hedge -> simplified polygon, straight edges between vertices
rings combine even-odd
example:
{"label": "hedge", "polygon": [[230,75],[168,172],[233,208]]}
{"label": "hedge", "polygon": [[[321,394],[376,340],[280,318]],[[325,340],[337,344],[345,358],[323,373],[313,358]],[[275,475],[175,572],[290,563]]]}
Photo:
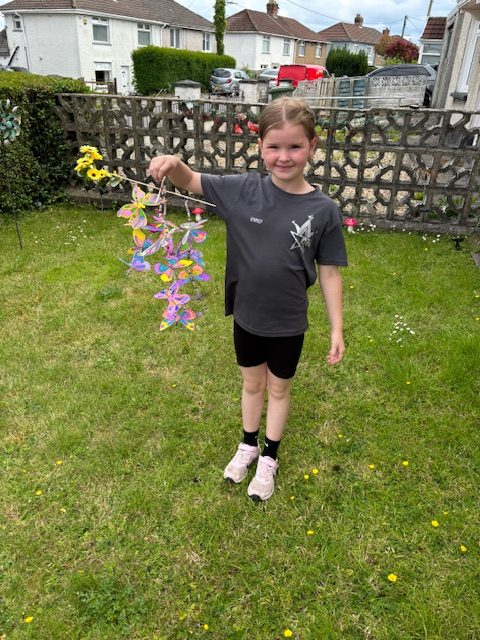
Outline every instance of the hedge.
{"label": "hedge", "polygon": [[168,48],[161,48],[153,45],[134,50],[132,55],[134,74],[134,85],[137,93],[141,95],[151,95],[163,90],[171,91],[173,83],[184,80],[192,80],[201,83],[203,89],[207,90],[209,77],[213,69],[219,67],[236,68],[236,60],[230,56]]}
{"label": "hedge", "polygon": [[329,51],[325,64],[328,70],[337,77],[346,76],[351,77],[367,75],[368,70],[368,61],[366,53],[362,51],[358,53],[353,53],[345,49],[334,48]]}
{"label": "hedge", "polygon": [[21,132],[16,141],[6,146],[0,146],[0,215],[12,212],[14,208],[18,211],[44,206],[63,196],[63,191],[74,164],[64,140],[63,128],[54,108],[56,94],[62,92],[73,93],[90,92],[83,82],[67,78],[53,77],[14,72],[0,72],[0,100],[9,99],[18,109],[21,116]]}

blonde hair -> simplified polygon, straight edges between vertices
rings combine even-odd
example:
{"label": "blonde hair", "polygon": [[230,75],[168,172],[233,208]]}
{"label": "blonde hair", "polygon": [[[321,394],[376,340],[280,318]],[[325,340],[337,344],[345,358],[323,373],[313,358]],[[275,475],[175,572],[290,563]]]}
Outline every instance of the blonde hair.
{"label": "blonde hair", "polygon": [[271,128],[281,128],[285,124],[298,125],[302,125],[308,138],[310,140],[316,137],[315,126],[315,114],[304,101],[290,97],[285,97],[274,100],[266,106],[260,114],[259,123],[259,136],[262,140]]}

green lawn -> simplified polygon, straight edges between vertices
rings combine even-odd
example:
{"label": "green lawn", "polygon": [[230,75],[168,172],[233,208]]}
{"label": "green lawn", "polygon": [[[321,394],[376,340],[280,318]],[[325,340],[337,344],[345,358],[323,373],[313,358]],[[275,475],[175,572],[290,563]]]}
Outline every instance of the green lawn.
{"label": "green lawn", "polygon": [[223,317],[224,227],[212,218],[203,252],[214,281],[202,285],[208,309],[195,334],[177,327],[158,333],[163,305],[151,296],[160,289],[158,276],[126,272],[118,257],[125,257],[130,234],[113,212],[62,205],[21,219],[24,249],[20,251],[12,223],[0,224],[0,468],[0,637],[6,640],[184,640],[191,637],[215,640],[279,640],[290,635],[295,640],[472,640],[480,638],[480,571],[479,522],[480,272],[470,257],[471,240],[456,252],[451,240],[397,232],[362,232],[347,236],[350,267],[344,271],[346,357],[336,368],[327,367],[328,333],[319,289],[311,288],[310,327],[293,392],[291,416],[280,454],[281,466],[275,494],[267,504],[256,505],[246,497],[246,485],[226,486],[221,475],[240,438],[240,385],[231,342],[231,319]]}

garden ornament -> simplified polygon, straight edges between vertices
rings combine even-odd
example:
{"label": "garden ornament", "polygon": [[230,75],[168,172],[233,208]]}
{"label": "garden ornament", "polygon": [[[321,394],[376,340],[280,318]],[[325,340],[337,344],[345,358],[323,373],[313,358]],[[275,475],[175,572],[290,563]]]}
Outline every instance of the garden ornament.
{"label": "garden ornament", "polygon": [[[197,283],[211,280],[210,275],[205,272],[203,256],[198,246],[206,240],[207,232],[202,228],[208,220],[202,217],[204,210],[198,207],[190,211],[187,201],[196,201],[205,204],[212,204],[182,195],[189,221],[178,225],[167,219],[167,202],[165,194],[172,193],[164,189],[164,180],[159,188],[155,187],[153,191],[143,190],[141,186],[153,187],[112,173],[97,167],[97,163],[103,161],[103,155],[94,147],[85,145],[79,149],[83,156],[78,159],[75,169],[79,176],[101,188],[118,185],[123,179],[133,183],[131,202],[122,206],[117,213],[132,230],[133,246],[128,250],[129,260],[119,259],[128,267],[128,271],[151,272],[159,276],[161,283],[167,286],[153,296],[166,302],[166,307],[162,314],[160,327],[160,332],[177,323],[192,332],[196,327],[195,320],[203,315],[204,311],[192,308],[189,303],[204,300]],[[154,255],[156,260],[153,264],[148,260]],[[190,221],[192,212],[195,216],[195,221]]]}
{"label": "garden ornament", "polygon": [[455,243],[455,248],[458,252],[459,251],[461,250],[461,244],[464,240],[464,238],[460,236],[455,236],[450,239]]}
{"label": "garden ornament", "polygon": [[354,233],[354,229],[357,225],[357,221],[355,218],[351,217],[346,219],[345,220],[343,224],[347,227],[347,231],[350,233]]}

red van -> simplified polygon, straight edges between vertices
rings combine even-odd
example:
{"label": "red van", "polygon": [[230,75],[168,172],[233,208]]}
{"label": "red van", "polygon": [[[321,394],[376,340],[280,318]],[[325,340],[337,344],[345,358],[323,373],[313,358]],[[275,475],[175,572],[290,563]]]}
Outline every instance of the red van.
{"label": "red van", "polygon": [[299,81],[309,80],[311,81],[320,78],[326,78],[331,76],[325,66],[306,64],[292,64],[290,65],[284,65],[280,66],[277,79],[277,86],[285,82],[290,82],[295,87],[297,86]]}

